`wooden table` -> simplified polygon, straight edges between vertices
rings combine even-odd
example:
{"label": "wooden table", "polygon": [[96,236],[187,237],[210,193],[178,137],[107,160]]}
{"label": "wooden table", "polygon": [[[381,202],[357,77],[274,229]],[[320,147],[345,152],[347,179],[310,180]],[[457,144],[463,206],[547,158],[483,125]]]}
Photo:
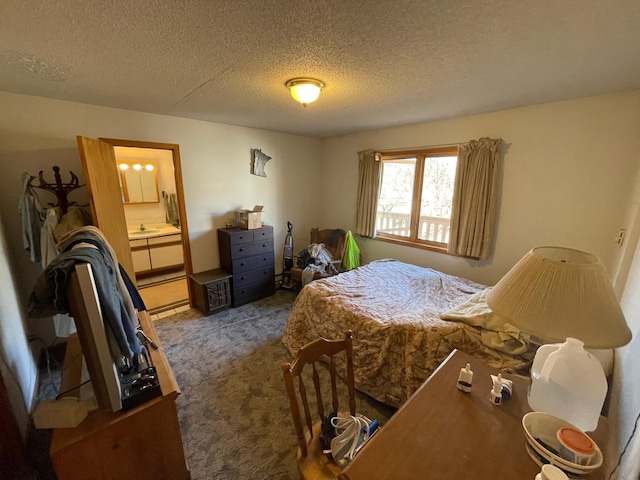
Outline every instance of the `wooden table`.
{"label": "wooden table", "polygon": [[[412,479],[431,478],[441,480],[534,479],[540,468],[528,455],[525,448],[526,441],[521,424],[521,417],[530,410],[527,401],[528,379],[507,374],[503,376],[513,381],[514,389],[512,398],[494,406],[489,397],[492,383],[489,375],[499,373],[481,361],[455,350],[428,379],[365,446],[339,476],[339,480]],[[474,373],[472,391],[465,394],[456,388],[459,371],[469,362]],[[601,468],[587,477],[591,480],[602,478],[603,473]],[[599,446],[603,444],[593,435]]]}

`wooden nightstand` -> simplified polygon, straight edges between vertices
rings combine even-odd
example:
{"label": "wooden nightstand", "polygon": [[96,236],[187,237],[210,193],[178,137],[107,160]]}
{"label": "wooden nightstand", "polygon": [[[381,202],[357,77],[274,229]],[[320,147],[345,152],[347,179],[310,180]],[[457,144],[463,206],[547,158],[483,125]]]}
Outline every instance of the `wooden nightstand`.
{"label": "wooden nightstand", "polygon": [[231,296],[230,281],[231,275],[222,269],[216,269],[190,275],[189,280],[191,284],[191,289],[195,294],[195,301],[196,305],[206,316],[223,310],[231,306]]}

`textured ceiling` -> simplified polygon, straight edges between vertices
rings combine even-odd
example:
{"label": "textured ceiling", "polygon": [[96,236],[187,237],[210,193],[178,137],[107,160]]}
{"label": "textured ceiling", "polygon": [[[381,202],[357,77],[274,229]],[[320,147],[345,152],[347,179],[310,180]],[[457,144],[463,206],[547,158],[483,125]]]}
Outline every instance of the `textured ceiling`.
{"label": "textured ceiling", "polygon": [[[640,0],[438,0],[191,0],[69,0],[47,1],[3,0],[0,4],[0,90],[113,107],[322,137],[640,88]],[[286,79],[307,75],[327,82],[319,100],[305,108],[293,101],[285,87]]]}

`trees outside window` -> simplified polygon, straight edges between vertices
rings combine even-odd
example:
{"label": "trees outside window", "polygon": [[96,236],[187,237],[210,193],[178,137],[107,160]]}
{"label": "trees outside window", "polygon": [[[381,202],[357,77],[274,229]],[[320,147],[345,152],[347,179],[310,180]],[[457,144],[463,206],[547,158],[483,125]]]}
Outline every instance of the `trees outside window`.
{"label": "trees outside window", "polygon": [[445,250],[449,241],[449,229],[456,172],[458,151],[456,147],[448,147],[413,151],[391,152],[382,154],[383,170],[376,220],[377,238],[384,240],[439,250]]}

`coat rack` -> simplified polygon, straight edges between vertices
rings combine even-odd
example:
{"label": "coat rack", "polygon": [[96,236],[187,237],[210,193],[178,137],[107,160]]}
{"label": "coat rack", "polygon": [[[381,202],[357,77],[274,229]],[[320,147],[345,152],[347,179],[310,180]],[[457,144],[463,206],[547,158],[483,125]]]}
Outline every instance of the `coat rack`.
{"label": "coat rack", "polygon": [[[55,183],[47,183],[44,178],[42,169],[38,174],[39,181],[39,185],[32,185],[32,186],[49,191],[56,195],[58,200],[56,204],[50,203],[48,204],[54,207],[60,207],[64,215],[67,212],[69,206],[79,205],[75,202],[70,202],[67,197],[70,192],[84,186],[79,184],[79,178],[70,170],[71,182],[65,183],[61,182],[60,169],[57,165],[53,167]],[[35,178],[34,176],[29,182],[29,186]]]}

